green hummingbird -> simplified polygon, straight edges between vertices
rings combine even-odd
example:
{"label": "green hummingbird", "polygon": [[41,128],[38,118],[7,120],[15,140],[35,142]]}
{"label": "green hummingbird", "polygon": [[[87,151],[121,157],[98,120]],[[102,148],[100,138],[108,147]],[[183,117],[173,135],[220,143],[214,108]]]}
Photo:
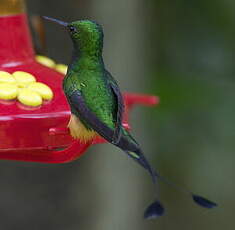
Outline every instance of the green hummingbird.
{"label": "green hummingbird", "polygon": [[[150,173],[153,183],[156,185],[158,178],[166,183],[182,190],[163,177],[154,170],[144,155],[138,143],[122,125],[124,107],[123,98],[118,84],[111,74],[106,70],[102,56],[103,42],[103,29],[98,23],[88,20],[81,20],[70,23],[64,22],[59,20],[44,16],[45,19],[58,23],[66,28],[73,42],[73,53],[71,62],[69,65],[67,73],[63,81],[63,89],[71,109],[71,117],[68,126],[73,137],[83,142],[91,141],[98,135],[102,137],[112,144],[118,147]],[[164,214],[164,208],[160,201],[156,198],[147,208],[144,214],[145,219],[155,218]],[[213,208],[217,204],[191,192],[191,191],[183,189],[183,190],[191,195],[194,201],[199,205],[206,208]]]}

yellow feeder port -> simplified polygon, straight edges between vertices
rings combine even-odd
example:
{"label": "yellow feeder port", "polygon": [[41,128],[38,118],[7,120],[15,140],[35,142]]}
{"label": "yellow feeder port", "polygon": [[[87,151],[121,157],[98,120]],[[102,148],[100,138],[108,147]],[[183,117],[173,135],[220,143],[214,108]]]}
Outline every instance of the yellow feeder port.
{"label": "yellow feeder port", "polygon": [[53,60],[45,56],[37,55],[35,58],[37,62],[48,67],[53,68],[54,68],[56,64],[55,63]]}
{"label": "yellow feeder port", "polygon": [[12,74],[15,79],[17,83],[18,87],[25,87],[31,83],[36,82],[36,81],[35,77],[31,74],[23,71],[17,71]]}
{"label": "yellow feeder port", "polygon": [[18,89],[16,85],[9,83],[0,83],[0,99],[7,100],[12,100],[16,98],[18,94]]}
{"label": "yellow feeder port", "polygon": [[49,87],[45,84],[38,82],[33,82],[35,83],[31,83],[28,87],[28,89],[38,93],[43,99],[47,100],[51,100],[53,97],[53,92],[50,87]]}
{"label": "yellow feeder port", "polygon": [[57,64],[55,67],[56,70],[62,74],[66,75],[68,67],[67,65],[61,64]]}
{"label": "yellow feeder port", "polygon": [[35,107],[40,106],[42,103],[42,98],[38,93],[26,88],[19,90],[18,99],[18,101],[25,105]]}
{"label": "yellow feeder port", "polygon": [[14,77],[9,73],[5,71],[0,71],[0,83],[16,83],[16,81]]}

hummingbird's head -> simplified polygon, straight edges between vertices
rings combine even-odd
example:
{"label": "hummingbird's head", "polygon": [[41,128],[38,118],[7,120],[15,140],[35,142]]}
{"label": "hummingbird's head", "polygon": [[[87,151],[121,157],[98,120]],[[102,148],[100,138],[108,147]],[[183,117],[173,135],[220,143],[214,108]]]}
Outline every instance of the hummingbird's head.
{"label": "hummingbird's head", "polygon": [[94,21],[86,20],[80,20],[69,23],[65,22],[55,19],[47,17],[43,17],[46,19],[57,23],[67,28],[68,31],[73,42],[75,49],[79,50],[80,52],[85,53],[91,55],[101,55],[103,46],[103,31],[101,26],[95,22]]}

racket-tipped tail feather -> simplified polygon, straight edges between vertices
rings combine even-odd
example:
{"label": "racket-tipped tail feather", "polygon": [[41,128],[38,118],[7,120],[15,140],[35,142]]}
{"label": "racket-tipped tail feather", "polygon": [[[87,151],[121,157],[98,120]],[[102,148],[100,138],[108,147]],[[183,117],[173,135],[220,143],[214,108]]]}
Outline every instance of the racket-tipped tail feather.
{"label": "racket-tipped tail feather", "polygon": [[156,200],[147,207],[144,213],[144,219],[155,219],[155,218],[163,216],[165,212],[164,208],[161,203],[157,200]]}

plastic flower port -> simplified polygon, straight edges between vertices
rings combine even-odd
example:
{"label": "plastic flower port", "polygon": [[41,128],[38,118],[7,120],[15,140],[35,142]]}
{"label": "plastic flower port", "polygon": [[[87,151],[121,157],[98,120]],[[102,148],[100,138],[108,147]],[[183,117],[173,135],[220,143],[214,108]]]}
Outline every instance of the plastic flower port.
{"label": "plastic flower port", "polygon": [[21,104],[32,107],[36,107],[42,105],[44,99],[45,100],[51,100],[53,97],[53,93],[51,89],[46,84],[38,82],[36,82],[36,78],[31,74],[23,71],[16,71],[12,74],[9,73],[5,71],[0,71],[0,99],[5,100],[12,100],[17,99]]}
{"label": "plastic flower port", "polygon": [[18,94],[18,88],[15,84],[5,83],[1,83],[0,86],[0,99],[7,100],[12,100],[16,98]]}
{"label": "plastic flower port", "polygon": [[41,64],[50,68],[54,69],[64,75],[66,74],[68,67],[69,66],[60,63],[58,64],[53,60],[50,58],[45,56],[39,55],[38,54],[35,58],[37,62]]}

